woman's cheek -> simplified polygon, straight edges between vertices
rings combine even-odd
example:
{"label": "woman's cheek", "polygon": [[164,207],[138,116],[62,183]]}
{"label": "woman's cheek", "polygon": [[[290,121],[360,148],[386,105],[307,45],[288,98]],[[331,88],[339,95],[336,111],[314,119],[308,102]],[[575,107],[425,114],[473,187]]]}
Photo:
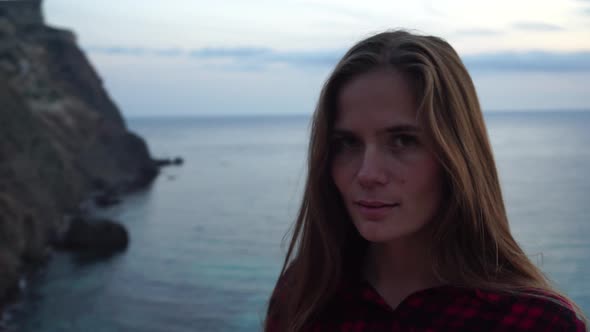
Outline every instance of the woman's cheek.
{"label": "woman's cheek", "polygon": [[342,190],[341,185],[347,182],[350,182],[356,173],[356,172],[362,161],[362,153],[355,150],[348,150],[344,151],[341,151],[335,155],[332,159],[332,175],[333,179],[340,190]]}

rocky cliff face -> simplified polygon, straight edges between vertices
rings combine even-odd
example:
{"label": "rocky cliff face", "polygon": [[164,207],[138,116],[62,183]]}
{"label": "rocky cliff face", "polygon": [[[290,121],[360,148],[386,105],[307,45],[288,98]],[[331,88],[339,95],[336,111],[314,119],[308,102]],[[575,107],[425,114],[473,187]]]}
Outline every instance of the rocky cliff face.
{"label": "rocky cliff face", "polygon": [[101,80],[77,45],[74,34],[70,31],[53,28],[43,24],[39,1],[29,1],[28,5],[22,4],[28,1],[0,1],[0,300],[14,288],[17,276],[24,263],[41,260],[46,256],[48,244],[63,226],[63,214],[74,209],[95,188],[108,188],[124,191],[136,189],[146,185],[157,175],[157,169],[143,140],[127,130],[121,114],[102,86]]}

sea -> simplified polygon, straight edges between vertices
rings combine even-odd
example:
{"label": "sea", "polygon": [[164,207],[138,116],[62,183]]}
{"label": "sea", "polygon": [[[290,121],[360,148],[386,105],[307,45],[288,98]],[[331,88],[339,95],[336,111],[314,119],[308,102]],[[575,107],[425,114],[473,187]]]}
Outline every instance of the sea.
{"label": "sea", "polygon": [[[50,263],[23,284],[24,298],[4,315],[4,328],[10,331],[37,332],[109,332],[260,331],[269,297],[281,267],[287,244],[286,238],[297,212],[306,175],[306,153],[309,131],[309,116],[170,117],[132,118],[127,120],[129,128],[146,139],[153,155],[159,157],[183,157],[183,166],[165,168],[149,189],[125,197],[123,204],[98,211],[100,215],[120,221],[129,229],[131,240],[128,250],[105,260],[88,263],[69,254],[56,252]],[[500,177],[513,235],[533,261],[553,280],[557,287],[578,303],[586,314],[590,314],[590,112],[554,111],[532,112],[487,112],[485,117]]]}

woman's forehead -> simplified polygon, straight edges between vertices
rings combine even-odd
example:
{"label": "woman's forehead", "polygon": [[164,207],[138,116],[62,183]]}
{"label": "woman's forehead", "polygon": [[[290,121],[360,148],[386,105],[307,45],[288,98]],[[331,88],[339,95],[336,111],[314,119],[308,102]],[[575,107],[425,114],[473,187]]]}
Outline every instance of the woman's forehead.
{"label": "woman's forehead", "polygon": [[420,127],[417,116],[415,99],[406,80],[399,72],[391,70],[380,70],[362,74],[343,85],[337,96],[335,128],[352,129],[358,127],[370,127],[383,130],[396,126],[407,126]]}

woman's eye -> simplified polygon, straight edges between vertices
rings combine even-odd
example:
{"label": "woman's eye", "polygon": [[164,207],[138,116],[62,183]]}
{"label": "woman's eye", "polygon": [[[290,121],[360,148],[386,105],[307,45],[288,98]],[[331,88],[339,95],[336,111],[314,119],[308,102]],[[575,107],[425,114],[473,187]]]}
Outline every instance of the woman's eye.
{"label": "woman's eye", "polygon": [[392,147],[397,149],[410,147],[415,146],[418,142],[417,138],[411,135],[397,135],[393,137],[391,141]]}
{"label": "woman's eye", "polygon": [[336,152],[342,151],[345,150],[349,150],[357,148],[359,145],[359,141],[352,137],[341,136],[343,137],[335,137],[333,140],[333,146]]}

